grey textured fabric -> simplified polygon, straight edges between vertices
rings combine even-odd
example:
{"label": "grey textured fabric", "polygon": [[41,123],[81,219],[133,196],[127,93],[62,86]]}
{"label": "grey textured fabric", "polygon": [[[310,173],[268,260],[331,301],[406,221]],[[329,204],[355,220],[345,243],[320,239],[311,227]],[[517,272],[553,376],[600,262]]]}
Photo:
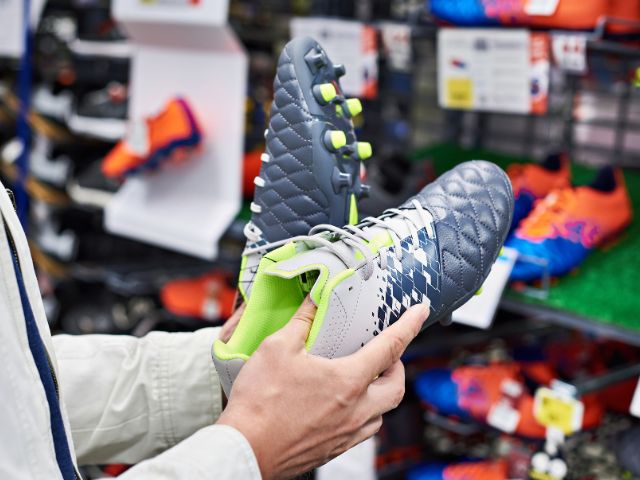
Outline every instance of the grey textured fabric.
{"label": "grey textured fabric", "polygon": [[[513,191],[510,181],[503,170],[493,163],[482,161],[473,161],[464,163],[444,174],[414,197],[433,214],[440,252],[441,272],[441,284],[440,303],[434,309],[438,317],[446,316],[467,301],[481,286],[498,256],[509,229],[513,215],[514,201]],[[409,200],[402,208],[412,208]]]}
{"label": "grey textured fabric", "polygon": [[270,241],[277,241],[285,238],[307,234],[310,228],[316,225],[329,222],[329,200],[316,184],[313,169],[313,137],[312,133],[313,119],[296,75],[291,42],[285,48],[279,60],[274,85],[274,100],[271,107],[271,119],[266,137],[267,153],[270,158],[269,162],[262,165],[261,176],[266,182],[264,188],[256,188],[254,202],[263,208],[261,213],[253,213],[252,220],[262,231]]}

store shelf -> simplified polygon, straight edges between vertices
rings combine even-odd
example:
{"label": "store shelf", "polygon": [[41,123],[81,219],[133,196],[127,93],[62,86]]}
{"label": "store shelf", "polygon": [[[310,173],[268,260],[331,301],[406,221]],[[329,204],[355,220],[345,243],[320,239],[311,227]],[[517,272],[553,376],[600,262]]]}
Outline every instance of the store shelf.
{"label": "store shelf", "polygon": [[522,300],[506,297],[501,300],[500,308],[506,311],[526,316],[541,322],[558,324],[570,328],[619,341],[628,344],[636,346],[640,346],[640,331],[634,330],[592,319],[573,313],[555,308],[531,303]]}

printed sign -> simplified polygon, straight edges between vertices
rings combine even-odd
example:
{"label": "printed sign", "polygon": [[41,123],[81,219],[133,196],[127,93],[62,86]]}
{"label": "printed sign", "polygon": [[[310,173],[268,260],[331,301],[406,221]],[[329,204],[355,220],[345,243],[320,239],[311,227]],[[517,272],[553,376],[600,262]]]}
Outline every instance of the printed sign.
{"label": "printed sign", "polygon": [[546,32],[532,32],[522,29],[505,30],[501,29],[480,29],[444,28],[439,30],[438,41],[438,70],[439,104],[444,108],[530,114],[546,114],[549,79],[549,38]]}

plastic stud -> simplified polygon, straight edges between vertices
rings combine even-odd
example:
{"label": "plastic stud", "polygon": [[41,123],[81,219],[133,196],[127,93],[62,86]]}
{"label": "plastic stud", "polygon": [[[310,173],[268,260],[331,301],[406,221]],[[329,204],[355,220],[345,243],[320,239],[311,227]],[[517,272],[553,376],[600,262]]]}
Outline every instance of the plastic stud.
{"label": "plastic stud", "polygon": [[317,85],[313,86],[313,94],[318,103],[323,106],[327,104],[337,96],[337,92],[333,84],[329,83]]}
{"label": "plastic stud", "polygon": [[326,147],[330,152],[334,153],[346,144],[346,137],[343,131],[337,130],[330,130],[325,133],[324,138],[324,142]]}
{"label": "plastic stud", "polygon": [[362,112],[362,105],[359,99],[355,98],[351,98],[346,100],[347,107],[349,112],[352,117],[357,115]]}

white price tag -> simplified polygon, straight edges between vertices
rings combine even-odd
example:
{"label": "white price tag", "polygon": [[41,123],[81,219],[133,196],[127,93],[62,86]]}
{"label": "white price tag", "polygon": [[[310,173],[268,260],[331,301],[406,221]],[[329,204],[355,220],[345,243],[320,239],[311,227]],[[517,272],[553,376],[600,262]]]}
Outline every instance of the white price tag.
{"label": "white price tag", "polygon": [[487,423],[491,426],[509,434],[513,434],[516,430],[520,420],[521,414],[515,407],[523,392],[522,386],[519,382],[509,379],[502,381],[501,390],[504,394],[491,408],[487,417]]}
{"label": "white price tag", "polygon": [[586,48],[586,43],[587,39],[585,35],[581,34],[558,34],[552,36],[552,50],[555,63],[563,70],[575,73],[586,73],[587,69]]}
{"label": "white price tag", "polygon": [[635,392],[630,408],[630,413],[636,417],[640,417],[640,380],[639,382]]}
{"label": "white price tag", "polygon": [[491,325],[501,297],[516,260],[518,253],[515,249],[508,248],[504,248],[504,252],[495,262],[489,275],[483,284],[482,293],[473,297],[465,304],[454,312],[452,316],[454,322],[468,325],[484,329],[488,329]]}
{"label": "white price tag", "polygon": [[516,430],[520,420],[521,416],[520,412],[512,408],[508,401],[500,400],[490,410],[487,417],[487,423],[491,426],[506,433],[513,434]]}
{"label": "white price tag", "polygon": [[525,13],[529,15],[547,16],[551,16],[555,13],[559,3],[559,0],[528,0],[525,5],[524,8]]}

